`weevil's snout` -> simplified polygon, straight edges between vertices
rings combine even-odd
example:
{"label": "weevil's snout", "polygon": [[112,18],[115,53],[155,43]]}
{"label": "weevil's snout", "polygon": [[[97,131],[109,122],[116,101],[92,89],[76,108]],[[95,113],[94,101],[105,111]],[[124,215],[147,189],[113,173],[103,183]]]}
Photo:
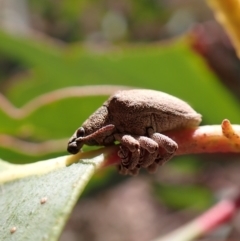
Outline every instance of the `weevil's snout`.
{"label": "weevil's snout", "polygon": [[72,154],[77,154],[78,153],[80,149],[77,144],[76,142],[69,142],[68,144],[67,151]]}
{"label": "weevil's snout", "polygon": [[67,151],[72,154],[75,154],[79,152],[83,145],[83,142],[81,141],[81,137],[84,137],[85,132],[83,127],[80,127],[74,134],[70,139],[68,143]]}

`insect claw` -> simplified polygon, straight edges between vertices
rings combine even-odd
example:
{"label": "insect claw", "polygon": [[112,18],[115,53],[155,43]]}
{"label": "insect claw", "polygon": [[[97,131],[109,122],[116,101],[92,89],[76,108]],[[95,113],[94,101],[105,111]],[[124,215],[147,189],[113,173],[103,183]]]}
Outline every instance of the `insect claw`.
{"label": "insect claw", "polygon": [[124,167],[121,163],[119,166],[118,164],[118,170],[120,174],[125,175],[129,174],[129,172],[128,168]]}
{"label": "insect claw", "polygon": [[151,165],[147,167],[148,172],[151,173],[155,173],[157,171],[158,165],[156,162],[152,163]]}
{"label": "insect claw", "polygon": [[133,169],[128,171],[130,172],[127,174],[134,176],[138,175],[140,168],[136,167]]}

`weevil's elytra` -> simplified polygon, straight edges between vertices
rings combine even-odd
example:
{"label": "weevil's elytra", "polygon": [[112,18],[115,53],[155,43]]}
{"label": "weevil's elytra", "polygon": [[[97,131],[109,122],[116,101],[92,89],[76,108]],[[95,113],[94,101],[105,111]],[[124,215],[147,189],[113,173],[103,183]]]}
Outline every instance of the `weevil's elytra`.
{"label": "weevil's elytra", "polygon": [[169,160],[174,154],[178,147],[177,143],[170,138],[161,133],[165,131],[183,128],[198,126],[201,121],[201,115],[196,112],[192,107],[185,102],[173,96],[159,91],[140,89],[120,91],[111,96],[96,112],[91,115],[73,135],[70,139],[68,145],[68,151],[73,154],[78,153],[84,144],[89,145],[110,145],[117,141],[121,144],[120,149],[118,154],[122,161],[119,167],[119,172],[123,174],[137,174],[140,168],[143,167],[152,172],[156,170],[157,166],[162,164]]}

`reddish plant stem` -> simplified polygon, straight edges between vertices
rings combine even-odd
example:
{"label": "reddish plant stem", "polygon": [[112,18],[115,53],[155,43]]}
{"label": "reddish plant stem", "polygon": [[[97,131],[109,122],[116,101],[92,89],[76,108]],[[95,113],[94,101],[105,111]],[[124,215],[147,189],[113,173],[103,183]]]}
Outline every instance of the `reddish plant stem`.
{"label": "reddish plant stem", "polygon": [[227,199],[223,200],[218,203],[213,207],[203,214],[196,219],[195,220],[195,221],[200,228],[202,233],[206,233],[209,232],[220,225],[229,221],[240,207],[240,195],[233,199]]}
{"label": "reddish plant stem", "polygon": [[222,152],[220,153],[227,152],[240,152],[240,125],[233,125],[227,120],[223,120],[222,125],[201,126],[195,129],[191,129],[181,130],[168,132],[164,133],[167,135],[178,143],[179,147],[177,151],[176,155],[190,154],[197,153],[213,153]]}
{"label": "reddish plant stem", "polygon": [[196,240],[196,238],[201,237],[205,235],[214,229],[227,222],[231,220],[236,212],[240,206],[240,194],[236,197],[231,199],[224,199],[219,202],[214,206],[198,217],[186,224],[164,236],[153,240],[155,241],[185,241]]}
{"label": "reddish plant stem", "polygon": [[[231,125],[229,120],[224,119],[221,125],[200,126],[196,128],[177,130],[170,131],[163,133],[171,138],[178,143],[178,150],[176,151],[176,155],[182,155],[200,153],[236,153],[240,152],[240,125]],[[118,148],[117,146],[115,147],[111,147],[111,151],[109,153],[107,162],[104,166],[119,164],[120,160],[117,154]]]}

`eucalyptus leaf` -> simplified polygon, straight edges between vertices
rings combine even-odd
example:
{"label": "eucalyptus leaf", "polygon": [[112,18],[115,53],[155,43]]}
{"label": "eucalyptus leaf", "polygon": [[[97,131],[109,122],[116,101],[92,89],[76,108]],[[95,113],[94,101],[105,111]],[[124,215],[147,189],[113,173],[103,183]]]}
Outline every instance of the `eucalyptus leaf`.
{"label": "eucalyptus leaf", "polygon": [[64,156],[45,161],[37,162],[32,164],[20,165],[9,164],[0,160],[0,181],[1,187],[0,194],[0,233],[1,241],[17,240],[20,241],[44,240],[53,241],[58,239],[69,215],[83,190],[94,173],[102,164],[111,151],[105,149],[101,149],[96,151],[86,153],[81,160],[75,163],[71,164],[72,162],[77,160],[81,155],[73,156]]}

